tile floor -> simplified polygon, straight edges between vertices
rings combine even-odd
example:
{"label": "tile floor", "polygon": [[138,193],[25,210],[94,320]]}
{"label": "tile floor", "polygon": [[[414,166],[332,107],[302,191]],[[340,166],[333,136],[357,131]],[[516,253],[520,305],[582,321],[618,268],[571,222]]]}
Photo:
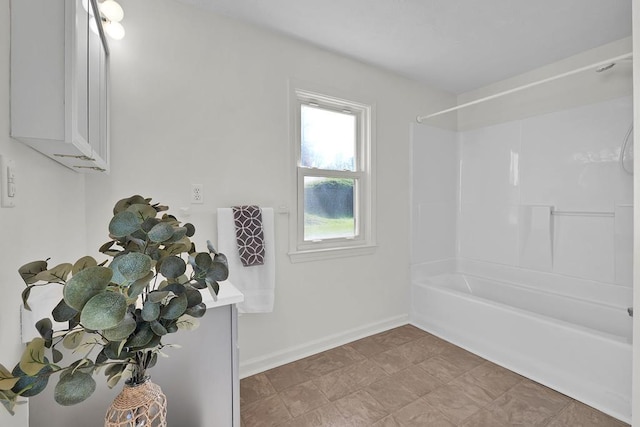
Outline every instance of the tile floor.
{"label": "tile floor", "polygon": [[382,427],[405,426],[462,426],[466,427],[539,426],[559,427],[576,426],[623,426],[627,425],[583,404],[505,369],[410,325],[405,325],[241,380],[241,419],[243,427],[370,426]]}

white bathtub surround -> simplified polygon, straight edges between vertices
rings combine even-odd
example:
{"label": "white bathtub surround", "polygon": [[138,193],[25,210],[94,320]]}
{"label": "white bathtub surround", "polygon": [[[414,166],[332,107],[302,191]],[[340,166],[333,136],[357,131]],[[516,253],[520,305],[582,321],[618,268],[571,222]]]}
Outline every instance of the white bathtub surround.
{"label": "white bathtub surround", "polygon": [[[428,278],[415,278],[412,290],[411,322],[416,325],[470,351],[583,402],[626,422],[631,420],[631,319],[623,308],[570,296],[571,289],[550,293],[533,286],[527,286],[461,274],[445,274]],[[560,276],[554,290],[562,286],[563,281]]]}
{"label": "white bathtub surround", "polygon": [[520,210],[520,216],[518,220],[519,228],[519,260],[522,267],[535,269],[543,271],[551,271],[553,267],[553,246],[552,239],[553,235],[552,224],[552,206],[522,206]]}
{"label": "white bathtub surround", "polygon": [[633,281],[633,247],[633,205],[616,205],[614,212],[614,243],[615,265],[615,283],[623,285],[630,285]]}
{"label": "white bathtub surround", "polygon": [[263,265],[243,266],[239,253],[237,244],[233,208],[217,208],[218,250],[226,255],[229,265],[229,281],[235,284],[244,296],[244,302],[238,303],[237,308],[240,313],[269,313],[273,311],[275,295],[276,276],[275,265],[275,231],[274,212],[273,208],[262,208],[262,218],[265,250],[264,261]]}
{"label": "white bathtub surround", "polygon": [[[413,133],[413,247],[412,278],[411,322],[458,345],[628,422],[631,418],[631,320],[626,311],[632,304],[633,215],[632,178],[618,167],[619,150],[632,118],[632,100],[629,96],[459,132],[436,130],[430,127]],[[451,156],[456,159],[458,182],[451,194],[457,196],[455,207],[445,221],[420,213],[430,199],[445,200],[447,196],[425,184],[426,172],[420,169],[437,158],[451,165]],[[456,252],[437,251],[433,246],[451,226],[451,216],[456,216],[456,229],[447,235],[456,241]],[[457,150],[444,151],[441,144],[453,141]],[[444,174],[442,188],[450,188],[450,174]],[[439,230],[431,234],[422,230]]]}

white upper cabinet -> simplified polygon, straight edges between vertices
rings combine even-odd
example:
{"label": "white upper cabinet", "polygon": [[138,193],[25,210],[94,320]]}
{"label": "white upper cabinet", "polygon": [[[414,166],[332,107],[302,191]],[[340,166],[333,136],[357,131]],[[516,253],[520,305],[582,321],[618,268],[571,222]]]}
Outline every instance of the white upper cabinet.
{"label": "white upper cabinet", "polygon": [[69,168],[81,172],[109,172],[109,52],[99,18],[95,18],[93,8],[97,3],[93,0],[11,0],[11,136],[25,143]]}

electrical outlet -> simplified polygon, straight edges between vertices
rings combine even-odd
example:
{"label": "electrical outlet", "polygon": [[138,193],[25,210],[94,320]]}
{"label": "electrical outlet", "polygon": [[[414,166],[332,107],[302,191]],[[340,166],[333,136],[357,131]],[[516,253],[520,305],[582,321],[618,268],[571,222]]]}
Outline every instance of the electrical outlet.
{"label": "electrical outlet", "polygon": [[203,185],[201,184],[192,184],[191,187],[191,203],[194,204],[203,204],[204,202],[203,191]]}

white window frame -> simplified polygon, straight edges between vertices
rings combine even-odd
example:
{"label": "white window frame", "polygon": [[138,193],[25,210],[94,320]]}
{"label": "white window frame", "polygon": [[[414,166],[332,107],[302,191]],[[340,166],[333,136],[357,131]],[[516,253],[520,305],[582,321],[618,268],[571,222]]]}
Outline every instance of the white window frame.
{"label": "white window frame", "polygon": [[[292,262],[313,261],[311,260],[371,254],[375,251],[375,211],[374,207],[375,181],[374,167],[375,161],[375,132],[374,128],[375,118],[375,108],[374,104],[353,101],[325,94],[318,91],[292,87],[290,104],[292,123],[291,139],[292,145],[294,191],[292,195],[294,209],[290,217],[290,250],[289,255]],[[338,112],[347,112],[356,116],[356,148],[355,171],[341,171],[302,167],[301,162],[301,105],[308,105]],[[310,241],[304,241],[304,180],[305,176],[355,179],[354,194],[354,217],[357,235],[350,238],[334,238]]]}

